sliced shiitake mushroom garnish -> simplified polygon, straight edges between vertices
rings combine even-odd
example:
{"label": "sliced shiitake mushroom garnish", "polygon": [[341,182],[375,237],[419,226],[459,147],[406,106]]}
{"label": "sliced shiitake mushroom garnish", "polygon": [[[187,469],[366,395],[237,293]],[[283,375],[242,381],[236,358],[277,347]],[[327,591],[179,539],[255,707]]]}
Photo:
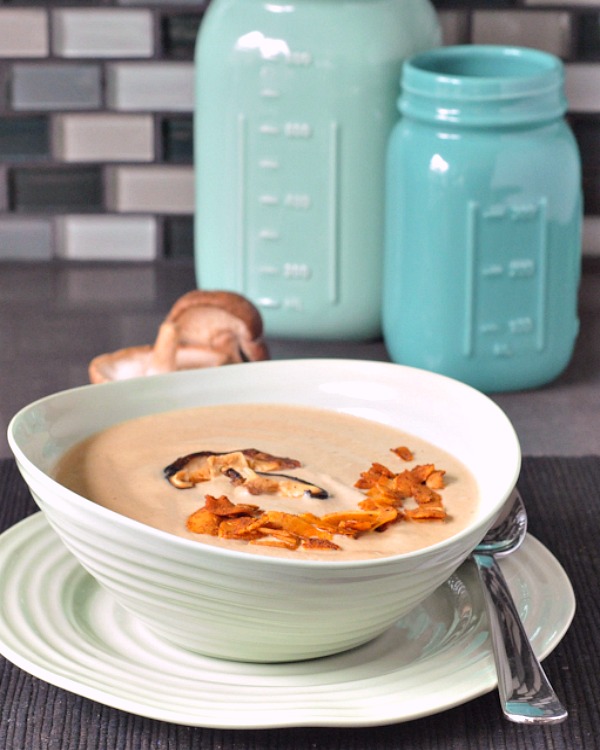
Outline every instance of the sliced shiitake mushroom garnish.
{"label": "sliced shiitake mushroom garnish", "polygon": [[248,474],[248,469],[252,471],[272,472],[278,469],[285,469],[298,468],[301,464],[295,459],[276,456],[256,449],[246,449],[224,452],[204,451],[192,453],[177,459],[164,469],[165,476],[172,484],[180,489],[188,488],[199,482],[207,481],[219,473],[224,474],[230,469],[237,471],[243,476]]}
{"label": "sliced shiitake mushroom garnish", "polygon": [[325,499],[329,496],[326,490],[303,479],[282,474],[255,472],[256,476],[251,478],[245,479],[239,475],[235,476],[235,471],[231,469],[224,473],[231,479],[234,484],[243,484],[250,494],[254,495],[265,494],[278,494],[287,497],[301,497],[306,494],[314,498]]}
{"label": "sliced shiitake mushroom garnish", "polygon": [[278,494],[288,497],[301,497],[307,494],[314,498],[325,499],[329,496],[325,489],[297,477],[273,473],[279,469],[293,469],[302,466],[296,459],[276,456],[253,448],[227,452],[200,451],[178,458],[164,469],[164,475],[173,486],[179,489],[187,489],[221,475],[227,476],[234,485],[243,485],[250,494]]}

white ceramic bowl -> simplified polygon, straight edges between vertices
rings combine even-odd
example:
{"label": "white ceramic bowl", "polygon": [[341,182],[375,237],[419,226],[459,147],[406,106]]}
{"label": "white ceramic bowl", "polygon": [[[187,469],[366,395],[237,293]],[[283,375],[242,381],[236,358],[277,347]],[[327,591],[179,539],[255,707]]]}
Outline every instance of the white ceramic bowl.
{"label": "white ceramic bowl", "polygon": [[[520,466],[520,446],[509,420],[491,400],[474,389],[440,375],[388,363],[341,360],[292,360],[261,362],[170,374],[84,387],[52,395],[23,408],[9,425],[9,442],[22,475],[52,527],[84,567],[126,608],[162,637],[181,646],[216,657],[259,662],[298,660],[322,656],[345,650],[374,638],[429,595],[453,573],[483,536],[516,483]],[[294,560],[227,550],[170,535],[100,507],[59,485],[48,475],[57,460],[72,444],[118,421],[157,412],[192,406],[238,402],[283,402],[338,410],[392,425],[419,436],[452,453],[472,470],[479,486],[480,503],[476,518],[465,530],[450,539],[420,551],[377,560],[342,562]]]}

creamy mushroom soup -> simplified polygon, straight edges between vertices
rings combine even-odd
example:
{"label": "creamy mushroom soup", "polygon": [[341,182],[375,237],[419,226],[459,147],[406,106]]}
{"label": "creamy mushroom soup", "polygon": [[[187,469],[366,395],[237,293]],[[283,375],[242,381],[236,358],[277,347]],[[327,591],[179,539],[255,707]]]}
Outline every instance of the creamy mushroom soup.
{"label": "creamy mushroom soup", "polygon": [[[414,436],[385,425],[343,413],[281,404],[239,404],[195,408],[152,415],[120,423],[85,440],[70,450],[56,466],[56,480],[89,499],[123,515],[184,538],[256,554],[331,560],[376,558],[412,551],[444,540],[467,526],[476,512],[478,501],[477,482],[465,466],[446,452]],[[187,519],[206,503],[206,496],[227,498],[232,504],[254,506],[258,512],[278,511],[308,518],[359,510],[368,494],[354,485],[373,464],[385,466],[394,475],[426,464],[443,473],[443,489],[439,489],[446,515],[443,520],[399,520],[369,533],[334,534],[335,549],[290,549],[189,531]],[[176,461],[192,454],[210,455],[236,454],[236,468],[224,470],[221,462],[207,481],[185,482],[187,475],[175,474],[175,469],[186,463]],[[276,475],[240,468],[239,460],[246,466],[243,449],[291,459]],[[283,491],[261,493],[260,488],[251,491],[241,474],[245,472],[281,479]],[[400,446],[410,449],[409,461],[392,452]],[[306,484],[324,492],[304,491]],[[414,501],[408,498],[405,508],[415,507]]]}

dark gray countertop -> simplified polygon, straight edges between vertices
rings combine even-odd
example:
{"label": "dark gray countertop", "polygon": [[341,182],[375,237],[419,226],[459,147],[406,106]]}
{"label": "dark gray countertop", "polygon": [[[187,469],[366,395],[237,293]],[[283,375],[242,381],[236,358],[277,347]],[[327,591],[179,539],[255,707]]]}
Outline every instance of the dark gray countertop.
{"label": "dark gray countertop", "polygon": [[[151,264],[79,264],[55,262],[51,263],[5,263],[0,266],[0,457],[11,456],[5,437],[9,420],[17,410],[36,399],[56,391],[87,383],[87,364],[95,355],[127,346],[152,343],[160,323],[176,299],[195,285],[192,263],[178,262]],[[491,395],[511,419],[519,436],[524,454],[568,456],[600,454],[600,258],[588,258],[584,262],[580,299],[581,331],[571,363],[559,379],[541,389]],[[268,340],[272,358],[339,357],[385,360],[387,355],[382,341],[359,343]]]}
{"label": "dark gray countertop", "polygon": [[[116,748],[198,750],[205,748],[270,748],[274,750],[337,749],[393,750],[399,747],[438,750],[491,747],[503,750],[552,747],[558,750],[596,746],[598,675],[598,605],[592,589],[598,577],[597,506],[600,463],[600,259],[586,263],[581,292],[581,333],[571,365],[556,382],[532,391],[492,396],[513,420],[525,454],[519,485],[529,505],[531,533],[557,555],[572,583],[579,606],[572,627],[543,665],[570,713],[569,721],[549,728],[508,723],[501,718],[495,691],[443,713],[401,724],[378,727],[287,727],[248,731],[181,726],[126,713],[39,679],[0,657],[0,703],[4,715],[0,727],[0,747],[22,750],[112,750]],[[4,435],[9,419],[20,407],[51,392],[87,383],[87,363],[97,354],[126,346],[153,342],[158,326],[175,300],[194,285],[191,265],[56,265],[0,265],[0,457],[10,456]],[[272,357],[338,357],[387,359],[382,341],[359,344],[279,341],[269,341]],[[37,510],[12,460],[0,460],[0,532]]]}

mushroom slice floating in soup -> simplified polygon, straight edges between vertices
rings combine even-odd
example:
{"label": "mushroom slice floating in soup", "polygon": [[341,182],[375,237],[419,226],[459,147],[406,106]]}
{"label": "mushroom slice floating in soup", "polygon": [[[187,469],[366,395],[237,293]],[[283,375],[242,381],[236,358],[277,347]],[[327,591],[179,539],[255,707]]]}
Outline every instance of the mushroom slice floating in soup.
{"label": "mushroom slice floating in soup", "polygon": [[300,497],[307,495],[314,498],[325,499],[329,496],[327,491],[323,488],[308,482],[300,478],[281,474],[266,474],[262,472],[257,472],[256,477],[244,483],[250,494],[278,494],[287,497]]}
{"label": "mushroom slice floating in soup", "polygon": [[187,489],[221,475],[228,477],[233,484],[244,486],[250,494],[278,494],[288,497],[301,497],[307,494],[312,497],[325,499],[329,496],[326,490],[302,479],[284,474],[273,474],[277,469],[292,469],[300,467],[300,462],[295,459],[276,456],[253,448],[227,452],[200,451],[178,458],[164,469],[164,475],[172,485],[178,489]]}

